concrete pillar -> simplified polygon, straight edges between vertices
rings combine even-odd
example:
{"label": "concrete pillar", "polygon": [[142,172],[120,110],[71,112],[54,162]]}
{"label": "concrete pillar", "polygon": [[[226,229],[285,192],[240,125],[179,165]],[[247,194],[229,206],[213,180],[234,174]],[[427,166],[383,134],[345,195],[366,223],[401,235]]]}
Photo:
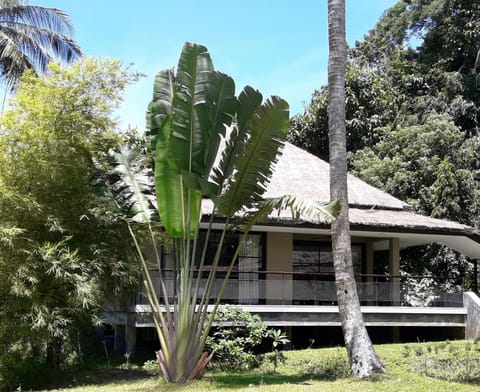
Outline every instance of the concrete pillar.
{"label": "concrete pillar", "polygon": [[[399,306],[401,297],[400,294],[400,253],[399,238],[391,238],[389,241],[389,274],[396,277],[391,279],[391,293],[392,305]],[[392,327],[392,343],[400,343],[400,331],[399,327]]]}
{"label": "concrete pillar", "polygon": [[136,347],[136,334],[135,315],[131,314],[130,313],[127,317],[127,322],[125,326],[125,352],[128,353],[132,353],[135,351]]}
{"label": "concrete pillar", "polygon": [[476,341],[480,339],[480,300],[478,296],[474,293],[470,292],[464,292],[463,295],[463,300],[464,306],[467,310],[467,314],[465,324],[465,339],[468,339]]}
{"label": "concrete pillar", "polygon": [[113,344],[114,351],[120,352],[124,352],[126,347],[125,334],[125,325],[123,324],[116,324],[114,327],[115,334],[114,335],[114,346]]}
{"label": "concrete pillar", "polygon": [[396,277],[391,279],[391,295],[392,305],[399,306],[400,304],[400,278],[399,280],[400,272],[400,253],[399,238],[391,238],[389,241],[389,271],[390,275]]}
{"label": "concrete pillar", "polygon": [[[268,232],[266,238],[266,271],[292,272],[293,237],[293,233],[284,233]],[[292,279],[291,275],[279,274],[267,274],[266,279],[266,304],[290,304],[292,297]]]}

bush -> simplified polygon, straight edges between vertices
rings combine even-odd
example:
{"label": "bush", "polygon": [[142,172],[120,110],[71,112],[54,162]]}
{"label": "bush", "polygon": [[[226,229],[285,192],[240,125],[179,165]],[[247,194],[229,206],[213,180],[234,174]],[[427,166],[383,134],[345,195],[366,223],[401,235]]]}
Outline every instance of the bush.
{"label": "bush", "polygon": [[48,367],[37,358],[31,357],[23,357],[15,355],[11,355],[4,357],[0,364],[0,391],[23,390],[28,390],[39,386],[39,379],[44,386],[55,379],[56,371]]}
{"label": "bush", "polygon": [[272,357],[267,358],[274,364],[275,370],[278,363],[282,360],[282,356],[277,349],[279,344],[287,343],[288,339],[282,334],[280,330],[269,330],[264,322],[262,322],[259,316],[244,311],[239,307],[225,305],[218,309],[215,321],[216,327],[206,343],[206,347],[208,351],[214,352],[214,356],[212,361],[212,365],[224,371],[233,370],[248,370],[259,366],[265,357],[256,355],[256,351],[261,343],[266,339],[271,340],[273,348]]}

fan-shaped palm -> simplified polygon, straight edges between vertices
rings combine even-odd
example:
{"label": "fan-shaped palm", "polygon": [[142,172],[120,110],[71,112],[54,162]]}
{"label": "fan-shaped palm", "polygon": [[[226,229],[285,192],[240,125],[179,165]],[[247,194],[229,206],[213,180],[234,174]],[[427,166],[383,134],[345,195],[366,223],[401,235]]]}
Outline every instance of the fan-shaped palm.
{"label": "fan-shaped palm", "polygon": [[55,59],[70,62],[82,55],[80,48],[71,37],[72,27],[69,17],[62,11],[58,9],[31,5],[22,0],[0,0],[0,74],[9,88],[13,88],[16,82],[26,69],[32,69],[41,73],[45,72],[47,66],[50,61]]}
{"label": "fan-shaped palm", "polygon": [[[153,173],[144,170],[136,155],[126,149],[111,154],[114,169],[108,185],[117,205],[124,211],[129,211],[137,222],[150,223],[150,218],[155,215],[155,201],[152,194],[152,182],[155,182],[156,203],[166,238],[170,237],[168,244],[175,271],[173,291],[168,292],[168,280],[164,279],[158,249],[154,246],[160,286],[155,286],[141,246],[131,226],[129,227],[144,273],[145,293],[148,299],[161,348],[157,353],[157,360],[166,381],[181,383],[201,376],[211,357],[203,351],[207,337],[231,273],[252,226],[263,220],[275,210],[289,209],[301,216],[317,216],[321,213],[332,218],[338,214],[338,203],[334,202],[326,206],[310,206],[290,196],[266,199],[263,195],[273,173],[273,167],[283,146],[288,124],[288,104],[282,99],[274,96],[262,103],[264,97],[256,90],[248,86],[236,97],[234,81],[227,75],[215,71],[207,48],[201,45],[186,43],[182,51],[176,73],[170,69],[159,72],[155,79],[153,97],[147,113],[147,134],[155,163],[154,167],[155,179],[149,178]],[[224,277],[216,277],[227,233],[239,229],[241,235]],[[213,229],[214,217],[221,217],[224,221],[218,246],[207,268],[207,246]],[[201,205],[203,196],[208,196],[213,206],[207,226],[204,241],[200,240]],[[151,244],[157,244],[150,226]],[[220,290],[214,289],[220,283]],[[201,281],[206,274],[206,282]]]}

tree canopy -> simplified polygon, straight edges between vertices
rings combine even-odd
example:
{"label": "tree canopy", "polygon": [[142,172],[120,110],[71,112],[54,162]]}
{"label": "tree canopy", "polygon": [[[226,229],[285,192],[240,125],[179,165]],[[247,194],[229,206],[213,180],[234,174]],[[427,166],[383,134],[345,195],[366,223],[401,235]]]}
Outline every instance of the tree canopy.
{"label": "tree canopy", "polygon": [[[350,152],[349,165],[361,178],[412,204],[420,213],[476,224],[479,216],[478,204],[474,200],[478,191],[478,183],[474,180],[473,171],[479,168],[478,124],[479,120],[480,94],[476,82],[475,61],[477,54],[480,30],[480,6],[477,2],[445,0],[427,1],[423,0],[405,1],[401,0],[385,12],[375,27],[350,51],[346,82],[347,132],[347,148]],[[327,90],[323,87],[314,92],[311,103],[307,106],[304,114],[296,117],[291,121],[289,137],[292,142],[327,160],[329,156],[327,145]],[[448,151],[440,151],[439,142],[443,145]],[[403,169],[393,175],[397,168]],[[458,148],[457,153],[450,147]]]}
{"label": "tree canopy", "polygon": [[107,150],[118,145],[121,139],[114,133],[115,123],[112,119],[112,113],[120,101],[123,88],[136,77],[125,70],[118,61],[86,59],[66,68],[57,64],[50,65],[50,77],[39,77],[29,70],[21,79],[16,96],[0,121],[0,296],[0,366],[4,366],[3,378],[14,384],[19,380],[8,379],[9,372],[7,366],[19,366],[26,361],[32,361],[40,366],[61,367],[79,355],[77,333],[86,330],[96,320],[96,312],[105,299],[109,299],[114,292],[127,294],[136,281],[136,267],[129,258],[131,247],[125,239],[128,235],[125,225],[105,208],[96,189],[99,167],[106,164]]}
{"label": "tree canopy", "polygon": [[[479,123],[480,107],[479,75],[480,59],[478,46],[480,31],[480,5],[477,1],[457,0],[399,0],[394,6],[386,10],[374,28],[350,50],[346,76],[346,110],[347,148],[349,152],[349,169],[363,180],[411,204],[417,212],[439,218],[450,219],[478,227],[480,214],[478,171],[480,167]],[[328,94],[325,86],[313,92],[311,103],[306,106],[304,115],[298,115],[291,120],[288,138],[295,144],[328,161],[329,157],[327,128],[328,120],[327,108]],[[472,264],[448,250],[436,246],[402,251],[402,270],[436,274],[445,274],[444,263],[428,260],[448,260],[455,272],[472,270]]]}

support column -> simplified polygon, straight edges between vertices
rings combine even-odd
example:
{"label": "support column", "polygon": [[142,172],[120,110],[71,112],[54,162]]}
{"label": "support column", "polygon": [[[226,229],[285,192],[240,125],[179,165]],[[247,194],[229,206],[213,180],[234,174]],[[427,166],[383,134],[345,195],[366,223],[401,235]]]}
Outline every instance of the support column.
{"label": "support column", "polygon": [[397,306],[401,305],[400,304],[400,255],[399,238],[391,238],[389,241],[389,272],[391,276],[395,276],[391,280],[391,295],[392,305]]}
{"label": "support column", "polygon": [[[267,241],[266,262],[266,267],[267,271],[292,272],[293,233],[284,233],[268,232],[266,240]],[[265,295],[267,304],[291,304],[292,296],[292,275],[268,274],[266,278],[266,291]]]}
{"label": "support column", "polygon": [[475,259],[474,262],[474,271],[473,284],[473,288],[474,292],[478,294],[479,293],[478,276],[478,259]]}
{"label": "support column", "polygon": [[471,292],[463,292],[463,300],[464,306],[467,310],[467,314],[465,322],[465,339],[477,341],[480,337],[480,300],[476,294]]}
{"label": "support column", "polygon": [[114,328],[115,333],[114,334],[114,346],[113,344],[114,351],[119,352],[124,352],[126,347],[125,342],[125,325],[121,324],[116,324]]}
{"label": "support column", "polygon": [[128,314],[127,318],[127,322],[125,326],[125,352],[128,353],[132,353],[135,351],[136,347],[136,332],[135,319],[135,315],[131,314]]}

